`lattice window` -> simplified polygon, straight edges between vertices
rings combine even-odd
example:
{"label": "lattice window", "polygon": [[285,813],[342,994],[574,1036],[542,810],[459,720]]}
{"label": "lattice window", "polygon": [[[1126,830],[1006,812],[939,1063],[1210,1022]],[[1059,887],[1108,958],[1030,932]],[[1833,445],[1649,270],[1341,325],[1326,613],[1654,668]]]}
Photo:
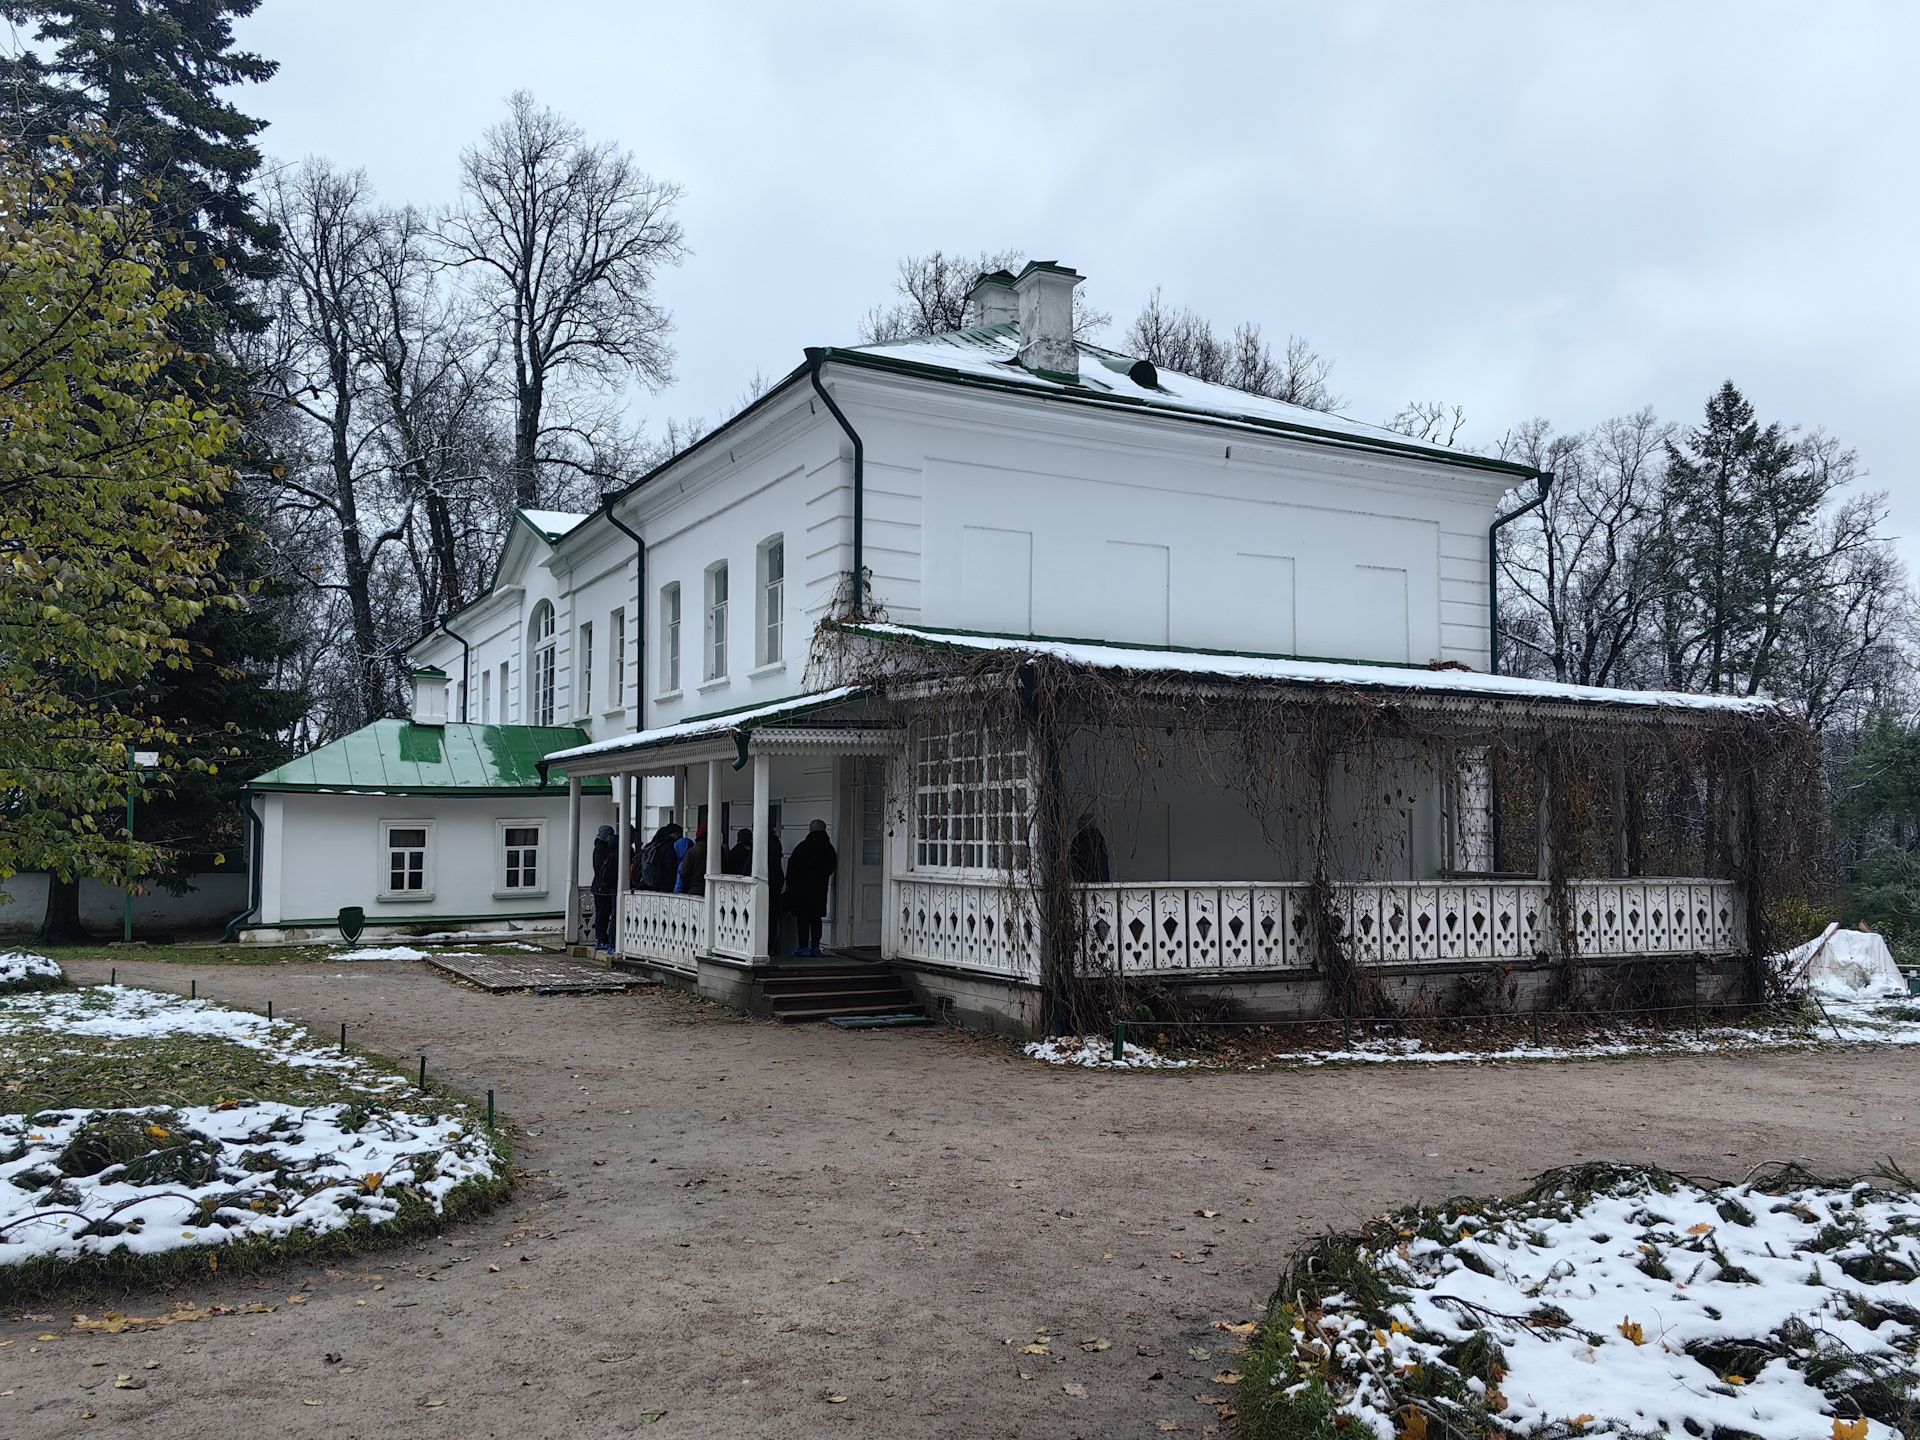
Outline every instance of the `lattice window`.
{"label": "lattice window", "polygon": [[1029,862],[1030,796],[1026,747],[1002,748],[980,730],[941,728],[915,738],[914,810],[916,866],[929,868],[1023,870]]}
{"label": "lattice window", "polygon": [[539,826],[509,826],[504,828],[504,888],[509,889],[539,889],[539,854],[542,836]]}

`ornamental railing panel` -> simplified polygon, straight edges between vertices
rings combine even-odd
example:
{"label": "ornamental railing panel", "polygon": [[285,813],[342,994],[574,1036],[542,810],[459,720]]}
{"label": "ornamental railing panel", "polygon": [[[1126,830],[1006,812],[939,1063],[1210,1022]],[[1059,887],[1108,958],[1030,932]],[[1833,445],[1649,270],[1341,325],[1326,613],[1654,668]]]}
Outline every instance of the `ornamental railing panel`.
{"label": "ornamental railing panel", "polygon": [[703,897],[652,891],[628,892],[619,940],[621,956],[691,973],[697,970],[697,956],[705,950],[706,906]]}
{"label": "ornamental railing panel", "polygon": [[715,954],[735,959],[752,960],[757,953],[759,927],[756,923],[760,908],[755,902],[762,885],[750,877],[733,875],[710,876],[705,881],[712,903],[713,925],[712,950]]}
{"label": "ornamental railing panel", "polygon": [[896,929],[895,946],[899,958],[914,959],[1016,979],[1038,981],[1040,932],[1030,895],[998,880],[967,881],[911,878],[892,882]]}
{"label": "ornamental railing panel", "polygon": [[[1081,961],[1092,969],[1134,974],[1310,971],[1315,965],[1315,921],[1308,882],[1081,885]],[[1550,889],[1547,881],[1444,881],[1335,883],[1331,924],[1357,963],[1388,966],[1509,961],[1525,964],[1555,951]],[[1738,953],[1745,938],[1737,883],[1729,880],[1660,879],[1571,881],[1575,951],[1589,958]],[[909,879],[894,882],[899,956],[992,973],[1038,978],[1038,944],[1028,896],[996,882]],[[1008,916],[1027,930],[1009,943]]]}

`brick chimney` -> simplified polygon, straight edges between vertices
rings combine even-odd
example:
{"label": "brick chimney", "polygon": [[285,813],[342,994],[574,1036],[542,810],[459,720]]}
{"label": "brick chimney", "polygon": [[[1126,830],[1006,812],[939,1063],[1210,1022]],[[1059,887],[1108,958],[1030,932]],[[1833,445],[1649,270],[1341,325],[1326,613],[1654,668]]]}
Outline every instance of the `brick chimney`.
{"label": "brick chimney", "polygon": [[970,310],[969,318],[971,325],[982,326],[1017,322],[1019,318],[1019,303],[1015,288],[1015,277],[1008,271],[1002,269],[980,274],[967,293],[966,300]]}
{"label": "brick chimney", "polygon": [[1020,336],[1019,362],[1028,370],[1076,379],[1079,372],[1079,351],[1073,335],[1073,294],[1083,278],[1071,269],[1050,261],[1030,261],[1013,282],[1018,301]]}

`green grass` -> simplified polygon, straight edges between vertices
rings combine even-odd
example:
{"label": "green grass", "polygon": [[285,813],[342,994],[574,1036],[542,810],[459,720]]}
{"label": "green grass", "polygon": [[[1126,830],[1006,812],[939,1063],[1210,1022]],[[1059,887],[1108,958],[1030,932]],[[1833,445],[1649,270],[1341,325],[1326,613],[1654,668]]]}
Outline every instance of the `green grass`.
{"label": "green grass", "polygon": [[[185,1036],[113,1040],[25,1026],[0,1032],[0,1112],[31,1115],[49,1110],[209,1105],[249,1099],[307,1106],[341,1103],[397,1105],[437,1113],[473,1099],[436,1081],[419,1088],[410,1068],[379,1054],[350,1046],[351,1069],[319,1069],[288,1064],[273,1055],[215,1037]],[[448,1195],[439,1213],[422,1200],[402,1195],[400,1213],[376,1226],[358,1219],[344,1229],[317,1236],[298,1230],[285,1237],[251,1237],[219,1246],[135,1256],[120,1252],[0,1268],[0,1305],[43,1302],[61,1295],[95,1302],[195,1276],[251,1274],[293,1262],[325,1263],[413,1239],[483,1213],[506,1198],[513,1182],[512,1149],[503,1127],[491,1137],[499,1171],[491,1181],[467,1181]],[[275,1030],[289,1048],[337,1050],[337,1046],[281,1021]]]}
{"label": "green grass", "polygon": [[52,958],[64,966],[74,961],[94,961],[112,964],[157,963],[258,966],[297,963],[326,963],[348,948],[390,948],[405,946],[469,954],[532,954],[499,942],[439,943],[424,948],[416,937],[392,937],[381,939],[364,939],[355,946],[309,944],[301,945],[259,945],[225,944],[216,942],[129,946],[104,942],[75,945],[48,945],[30,941],[8,942],[6,948],[24,950]]}

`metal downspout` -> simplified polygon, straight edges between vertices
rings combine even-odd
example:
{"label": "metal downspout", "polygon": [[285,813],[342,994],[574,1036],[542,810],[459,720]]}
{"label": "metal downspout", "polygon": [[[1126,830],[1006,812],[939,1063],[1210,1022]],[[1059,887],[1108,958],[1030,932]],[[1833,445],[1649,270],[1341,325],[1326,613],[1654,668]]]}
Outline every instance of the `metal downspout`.
{"label": "metal downspout", "polygon": [[239,926],[258,913],[261,904],[263,855],[264,851],[263,821],[253,807],[254,793],[247,789],[242,795],[242,806],[252,823],[253,836],[250,891],[251,901],[249,907],[231,920],[223,930],[222,943],[233,943]]}
{"label": "metal downspout", "polygon": [[853,502],[853,573],[852,620],[857,623],[864,619],[864,446],[861,438],[822,383],[821,373],[829,351],[823,348],[809,347],[805,352],[809,364],[812,385],[839,425],[852,442],[854,451]]}
{"label": "metal downspout", "polygon": [[1553,472],[1541,472],[1538,476],[1539,492],[1534,499],[1507,515],[1497,518],[1489,527],[1489,555],[1488,564],[1490,625],[1489,636],[1490,674],[1500,674],[1497,531],[1512,521],[1544,504],[1548,498],[1554,477]]}
{"label": "metal downspout", "polygon": [[461,690],[460,723],[467,724],[470,687],[470,645],[463,637],[452,631],[449,624],[450,615],[440,619],[438,628],[462,645],[463,653],[463,666]]}
{"label": "metal downspout", "polygon": [[645,566],[646,546],[641,536],[620,520],[609,503],[605,509],[610,523],[634,541],[636,546],[636,603],[635,608],[636,722],[633,728],[635,734],[645,729],[644,695],[647,683],[645,662],[646,612],[645,602],[646,584]]}

